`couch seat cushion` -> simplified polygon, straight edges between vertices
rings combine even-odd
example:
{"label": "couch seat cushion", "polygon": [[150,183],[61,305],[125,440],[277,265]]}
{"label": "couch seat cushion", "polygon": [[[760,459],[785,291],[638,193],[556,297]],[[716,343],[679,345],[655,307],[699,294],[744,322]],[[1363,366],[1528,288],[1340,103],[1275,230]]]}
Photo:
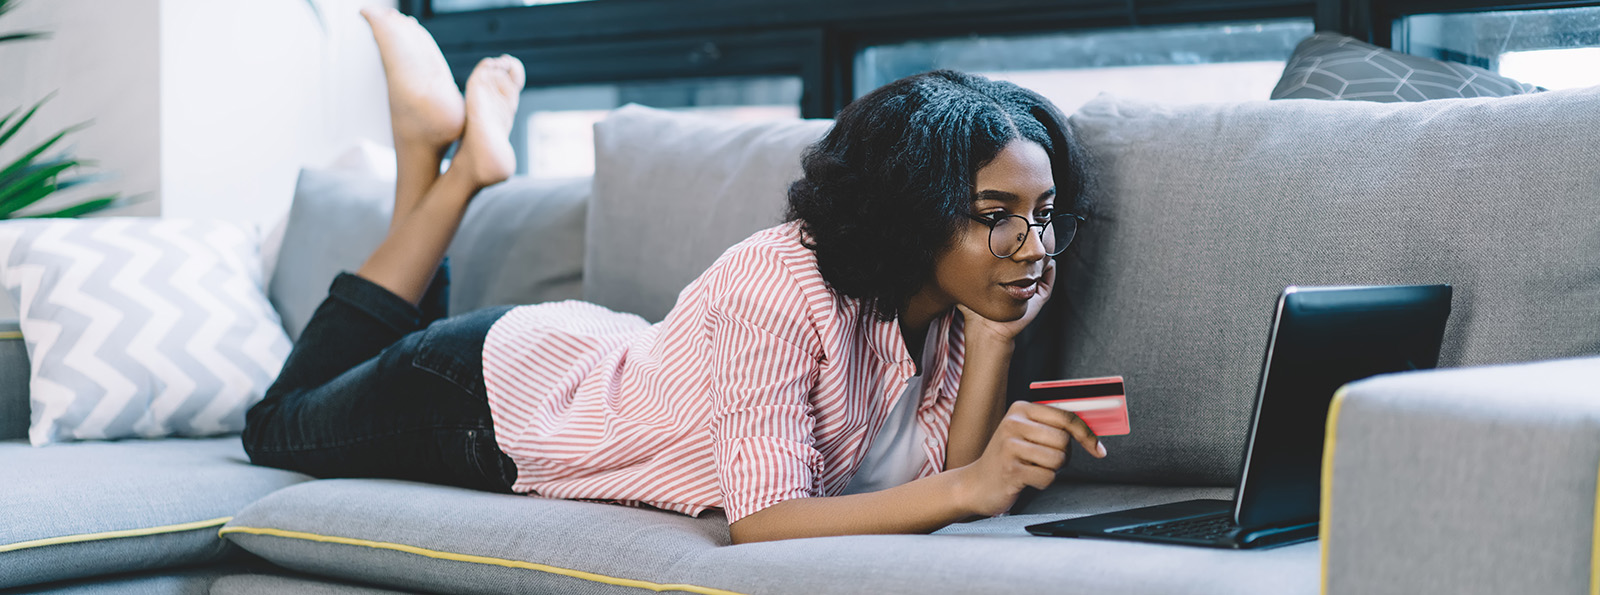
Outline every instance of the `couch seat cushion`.
{"label": "couch seat cushion", "polygon": [[199,440],[179,439],[73,443],[36,448],[19,441],[0,442],[0,510],[7,511],[7,522],[0,524],[0,588],[108,574],[212,562],[239,553],[217,535],[217,529],[245,505],[275,490],[310,479],[300,474],[250,465],[237,436]]}
{"label": "couch seat cushion", "polygon": [[1060,485],[1037,496],[1017,515],[952,526],[933,536],[857,536],[729,546],[724,517],[714,512],[697,519],[672,513],[602,504],[495,494],[390,480],[320,480],[284,489],[246,508],[221,531],[228,539],[279,565],[302,572],[394,588],[463,593],[600,593],[648,590],[766,593],[1002,592],[1021,591],[1151,593],[1314,593],[1318,586],[1319,551],[1315,543],[1254,552],[1028,536],[1022,528],[1027,524],[1123,508],[1198,498],[1229,498],[1229,489],[1090,485]]}

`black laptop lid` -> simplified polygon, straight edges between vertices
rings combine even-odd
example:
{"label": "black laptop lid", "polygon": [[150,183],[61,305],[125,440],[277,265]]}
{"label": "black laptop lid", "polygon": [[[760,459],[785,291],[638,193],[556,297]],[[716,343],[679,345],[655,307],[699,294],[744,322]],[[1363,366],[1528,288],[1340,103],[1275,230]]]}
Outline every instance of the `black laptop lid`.
{"label": "black laptop lid", "polygon": [[1380,374],[1436,367],[1452,293],[1449,285],[1364,287],[1288,287],[1280,297],[1273,333],[1269,340],[1233,516],[1241,528],[1248,529],[1316,522],[1319,514],[1320,473],[1327,413],[1334,392],[1345,383]]}

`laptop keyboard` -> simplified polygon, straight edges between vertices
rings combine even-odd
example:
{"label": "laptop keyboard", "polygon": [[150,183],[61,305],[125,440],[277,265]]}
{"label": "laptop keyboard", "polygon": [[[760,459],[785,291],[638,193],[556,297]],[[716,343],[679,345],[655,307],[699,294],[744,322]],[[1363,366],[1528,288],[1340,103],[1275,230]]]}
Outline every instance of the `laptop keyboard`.
{"label": "laptop keyboard", "polygon": [[1191,518],[1173,521],[1128,527],[1107,531],[1109,533],[1184,538],[1188,539],[1211,540],[1224,536],[1236,528],[1229,513],[1221,515]]}

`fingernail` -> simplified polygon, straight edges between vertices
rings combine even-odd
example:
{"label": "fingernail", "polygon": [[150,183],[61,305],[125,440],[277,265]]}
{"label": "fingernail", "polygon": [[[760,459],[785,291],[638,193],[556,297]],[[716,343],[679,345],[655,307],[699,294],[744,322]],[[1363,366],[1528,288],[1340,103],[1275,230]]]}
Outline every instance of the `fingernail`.
{"label": "fingernail", "polygon": [[1102,443],[1097,442],[1097,450],[1100,457],[1106,457],[1107,453],[1106,449]]}

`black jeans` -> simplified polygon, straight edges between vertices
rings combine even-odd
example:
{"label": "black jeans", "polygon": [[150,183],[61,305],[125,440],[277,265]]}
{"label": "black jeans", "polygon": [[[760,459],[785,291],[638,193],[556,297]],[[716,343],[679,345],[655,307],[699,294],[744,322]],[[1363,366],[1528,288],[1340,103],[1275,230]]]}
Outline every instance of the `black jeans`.
{"label": "black jeans", "polygon": [[509,493],[515,478],[515,466],[497,447],[483,379],[481,351],[489,327],[511,307],[491,307],[442,320],[448,285],[448,267],[441,267],[419,308],[379,286],[352,274],[340,274],[293,348],[280,373],[261,401],[249,410],[242,442],[253,463],[300,472],[317,477],[374,477],[403,479]]}

